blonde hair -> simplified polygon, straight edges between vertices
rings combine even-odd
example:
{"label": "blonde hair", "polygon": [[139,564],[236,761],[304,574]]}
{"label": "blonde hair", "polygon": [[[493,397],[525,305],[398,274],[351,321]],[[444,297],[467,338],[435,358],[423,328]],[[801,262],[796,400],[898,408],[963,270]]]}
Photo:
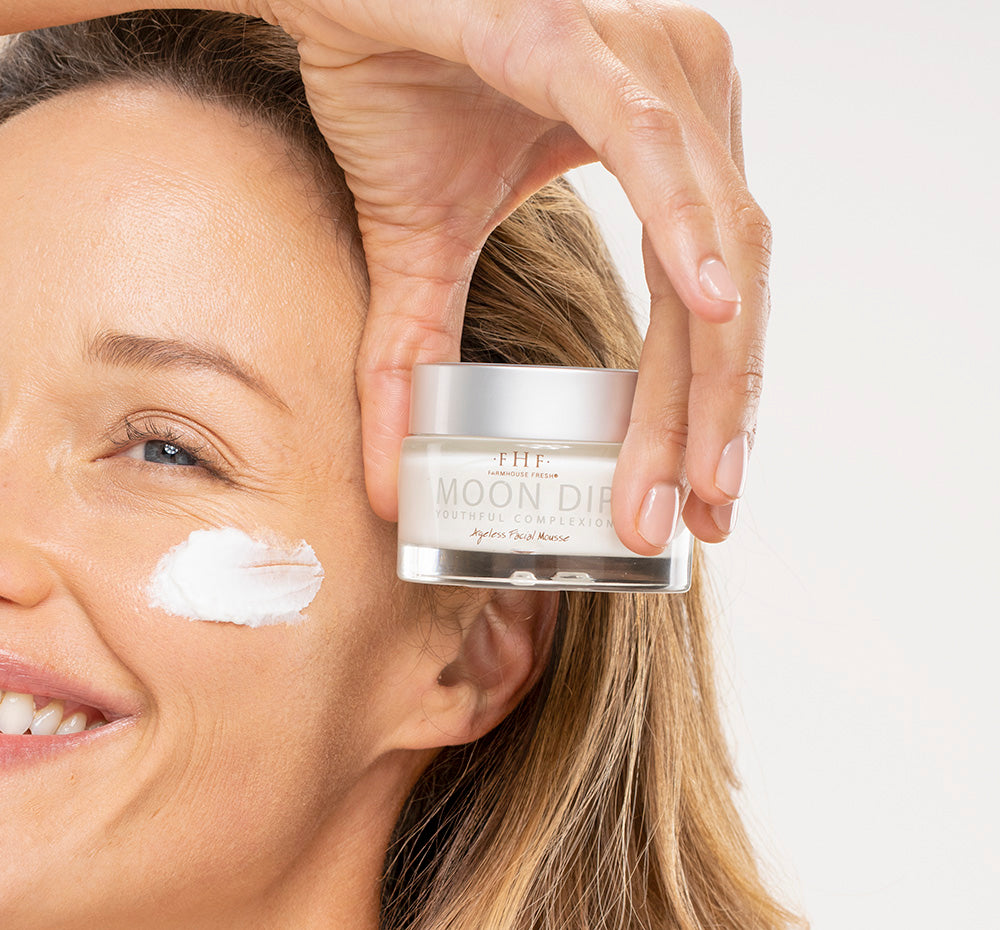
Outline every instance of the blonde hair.
{"label": "blonde hair", "polygon": [[[562,593],[552,657],[539,683],[502,724],[472,745],[444,749],[422,774],[402,812],[386,859],[381,924],[384,930],[620,930],[631,927],[677,930],[777,930],[797,922],[766,890],[732,796],[737,783],[719,717],[702,558],[697,552],[691,592],[674,595]],[[350,193],[312,118],[300,83],[295,45],[283,32],[256,19],[195,11],[162,11],[125,15],[25,34],[7,44],[0,59],[0,121],[49,96],[116,79],[165,83],[193,96],[216,100],[283,134],[295,155],[310,164],[342,228],[347,228],[357,265],[361,259]],[[477,361],[634,368],[641,345],[620,282],[593,221],[567,182],[559,179],[528,200],[489,237],[471,284],[461,357]]]}

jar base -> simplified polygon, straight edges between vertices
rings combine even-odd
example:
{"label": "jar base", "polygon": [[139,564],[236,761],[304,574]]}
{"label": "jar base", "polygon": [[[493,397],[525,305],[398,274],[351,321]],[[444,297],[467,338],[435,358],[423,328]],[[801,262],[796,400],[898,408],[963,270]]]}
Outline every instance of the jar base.
{"label": "jar base", "polygon": [[691,581],[691,563],[689,550],[685,552],[686,558],[626,556],[620,557],[524,554],[469,550],[458,550],[403,544],[398,549],[397,574],[402,580],[421,583],[496,588],[527,588],[539,590],[565,590],[681,593],[689,590]]}

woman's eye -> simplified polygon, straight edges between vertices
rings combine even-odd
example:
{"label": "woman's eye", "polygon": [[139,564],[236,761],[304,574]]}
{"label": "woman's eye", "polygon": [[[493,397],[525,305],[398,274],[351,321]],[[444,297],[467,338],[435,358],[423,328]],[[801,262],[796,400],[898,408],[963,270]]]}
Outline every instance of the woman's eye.
{"label": "woman's eye", "polygon": [[172,442],[164,440],[149,440],[131,447],[123,454],[128,457],[157,464],[188,466],[197,466],[202,463],[195,455],[182,447]]}

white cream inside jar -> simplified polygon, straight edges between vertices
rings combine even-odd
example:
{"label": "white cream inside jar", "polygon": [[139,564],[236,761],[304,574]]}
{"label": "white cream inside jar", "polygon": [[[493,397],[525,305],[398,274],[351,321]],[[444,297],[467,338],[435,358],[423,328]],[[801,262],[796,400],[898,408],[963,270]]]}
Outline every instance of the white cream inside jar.
{"label": "white cream inside jar", "polygon": [[683,526],[662,554],[650,557],[633,554],[618,539],[611,517],[611,485],[618,454],[628,425],[637,374],[633,371],[460,363],[417,366],[414,372],[410,432],[402,449],[399,484],[398,576],[407,581],[492,587],[629,591],[686,591],[690,585],[693,539]]}

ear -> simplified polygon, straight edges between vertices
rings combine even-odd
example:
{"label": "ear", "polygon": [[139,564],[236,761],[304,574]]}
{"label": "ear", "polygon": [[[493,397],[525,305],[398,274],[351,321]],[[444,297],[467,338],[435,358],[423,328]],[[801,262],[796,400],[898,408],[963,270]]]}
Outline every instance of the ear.
{"label": "ear", "polygon": [[471,742],[488,732],[503,720],[538,680],[549,659],[559,600],[558,593],[515,590],[476,590],[474,595],[467,588],[456,604],[453,600],[431,620],[430,638],[421,645],[419,655],[395,693],[398,716],[391,743],[395,749],[425,750]]}

